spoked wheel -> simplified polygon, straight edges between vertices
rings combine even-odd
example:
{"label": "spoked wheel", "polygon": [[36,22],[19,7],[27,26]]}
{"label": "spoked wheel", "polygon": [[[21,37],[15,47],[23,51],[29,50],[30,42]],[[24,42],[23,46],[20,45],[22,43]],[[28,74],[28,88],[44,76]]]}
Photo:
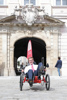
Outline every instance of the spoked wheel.
{"label": "spoked wheel", "polygon": [[23,77],[23,72],[20,76],[20,91],[22,91],[23,83],[24,78]]}
{"label": "spoked wheel", "polygon": [[48,74],[47,74],[45,79],[46,81],[46,90],[49,90],[50,88],[50,78]]}
{"label": "spoked wheel", "polygon": [[41,87],[42,85],[44,87],[45,84],[44,81],[43,79],[46,77],[43,75],[41,75],[41,79],[42,81],[43,80],[42,82],[41,80]]}

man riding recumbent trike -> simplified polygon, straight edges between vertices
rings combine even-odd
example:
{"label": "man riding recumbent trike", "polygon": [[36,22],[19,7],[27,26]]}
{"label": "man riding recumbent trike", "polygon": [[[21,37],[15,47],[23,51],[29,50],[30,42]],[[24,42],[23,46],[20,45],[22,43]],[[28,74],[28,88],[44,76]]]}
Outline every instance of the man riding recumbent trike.
{"label": "man riding recumbent trike", "polygon": [[20,77],[20,91],[22,91],[23,84],[27,81],[29,83],[30,87],[32,87],[34,83],[40,83],[44,82],[45,84],[46,90],[49,90],[50,88],[50,78],[48,74],[46,74],[46,67],[49,67],[48,63],[45,68],[44,63],[44,59],[42,59],[42,62],[41,62],[37,65],[34,64],[34,60],[33,57],[31,57],[28,59],[29,65],[24,68],[26,69],[22,69]]}

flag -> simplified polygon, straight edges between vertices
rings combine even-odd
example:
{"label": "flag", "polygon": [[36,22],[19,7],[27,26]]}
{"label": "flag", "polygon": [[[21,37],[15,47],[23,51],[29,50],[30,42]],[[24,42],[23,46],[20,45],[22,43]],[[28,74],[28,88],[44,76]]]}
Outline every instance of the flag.
{"label": "flag", "polygon": [[30,57],[32,57],[32,45],[31,40],[29,40],[27,50],[27,59]]}

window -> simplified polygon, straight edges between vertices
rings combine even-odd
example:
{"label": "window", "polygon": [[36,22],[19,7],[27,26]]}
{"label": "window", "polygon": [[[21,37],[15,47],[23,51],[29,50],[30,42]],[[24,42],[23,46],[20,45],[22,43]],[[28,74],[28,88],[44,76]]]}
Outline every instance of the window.
{"label": "window", "polygon": [[35,0],[31,0],[31,2],[34,6],[35,4]]}
{"label": "window", "polygon": [[67,5],[67,0],[62,0],[62,5]]}
{"label": "window", "polygon": [[4,4],[4,0],[0,0],[0,5],[3,5]]}
{"label": "window", "polygon": [[67,5],[67,0],[56,0],[56,5]]}
{"label": "window", "polygon": [[56,0],[56,5],[61,5],[61,0]]}
{"label": "window", "polygon": [[[29,0],[24,0],[24,5],[29,4]],[[30,4],[31,2],[34,6],[35,4],[35,0],[30,0]]]}
{"label": "window", "polygon": [[24,0],[24,5],[29,4],[29,0]]}

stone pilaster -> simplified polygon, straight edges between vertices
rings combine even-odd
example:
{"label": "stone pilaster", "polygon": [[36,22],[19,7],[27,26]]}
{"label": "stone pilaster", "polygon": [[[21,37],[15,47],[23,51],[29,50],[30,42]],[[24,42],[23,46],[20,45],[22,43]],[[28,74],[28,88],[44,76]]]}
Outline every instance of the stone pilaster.
{"label": "stone pilaster", "polygon": [[11,76],[15,76],[14,63],[14,48],[12,46],[10,49],[10,62],[9,75]]}
{"label": "stone pilaster", "polygon": [[55,65],[57,61],[59,52],[58,45],[59,41],[58,43],[58,31],[54,32],[53,33],[53,45],[51,50],[54,52],[51,53],[53,57],[53,59],[51,59],[52,67],[52,75],[55,75],[53,76],[58,75],[57,70],[55,67]]}
{"label": "stone pilaster", "polygon": [[3,70],[4,70],[2,66],[2,35],[0,35],[0,76],[3,75]]}
{"label": "stone pilaster", "polygon": [[47,68],[47,74],[48,72],[51,76],[51,67],[50,56],[51,48],[50,47],[46,47],[46,65],[48,63],[49,64],[49,68]]}
{"label": "stone pilaster", "polygon": [[2,62],[2,66],[4,70],[3,69],[3,74],[4,76],[8,76],[8,72],[7,61],[7,34],[3,34],[2,37],[2,55],[3,59]]}
{"label": "stone pilaster", "polygon": [[10,63],[10,34],[8,32],[7,37],[7,63],[8,71],[8,75],[9,77],[9,73]]}

